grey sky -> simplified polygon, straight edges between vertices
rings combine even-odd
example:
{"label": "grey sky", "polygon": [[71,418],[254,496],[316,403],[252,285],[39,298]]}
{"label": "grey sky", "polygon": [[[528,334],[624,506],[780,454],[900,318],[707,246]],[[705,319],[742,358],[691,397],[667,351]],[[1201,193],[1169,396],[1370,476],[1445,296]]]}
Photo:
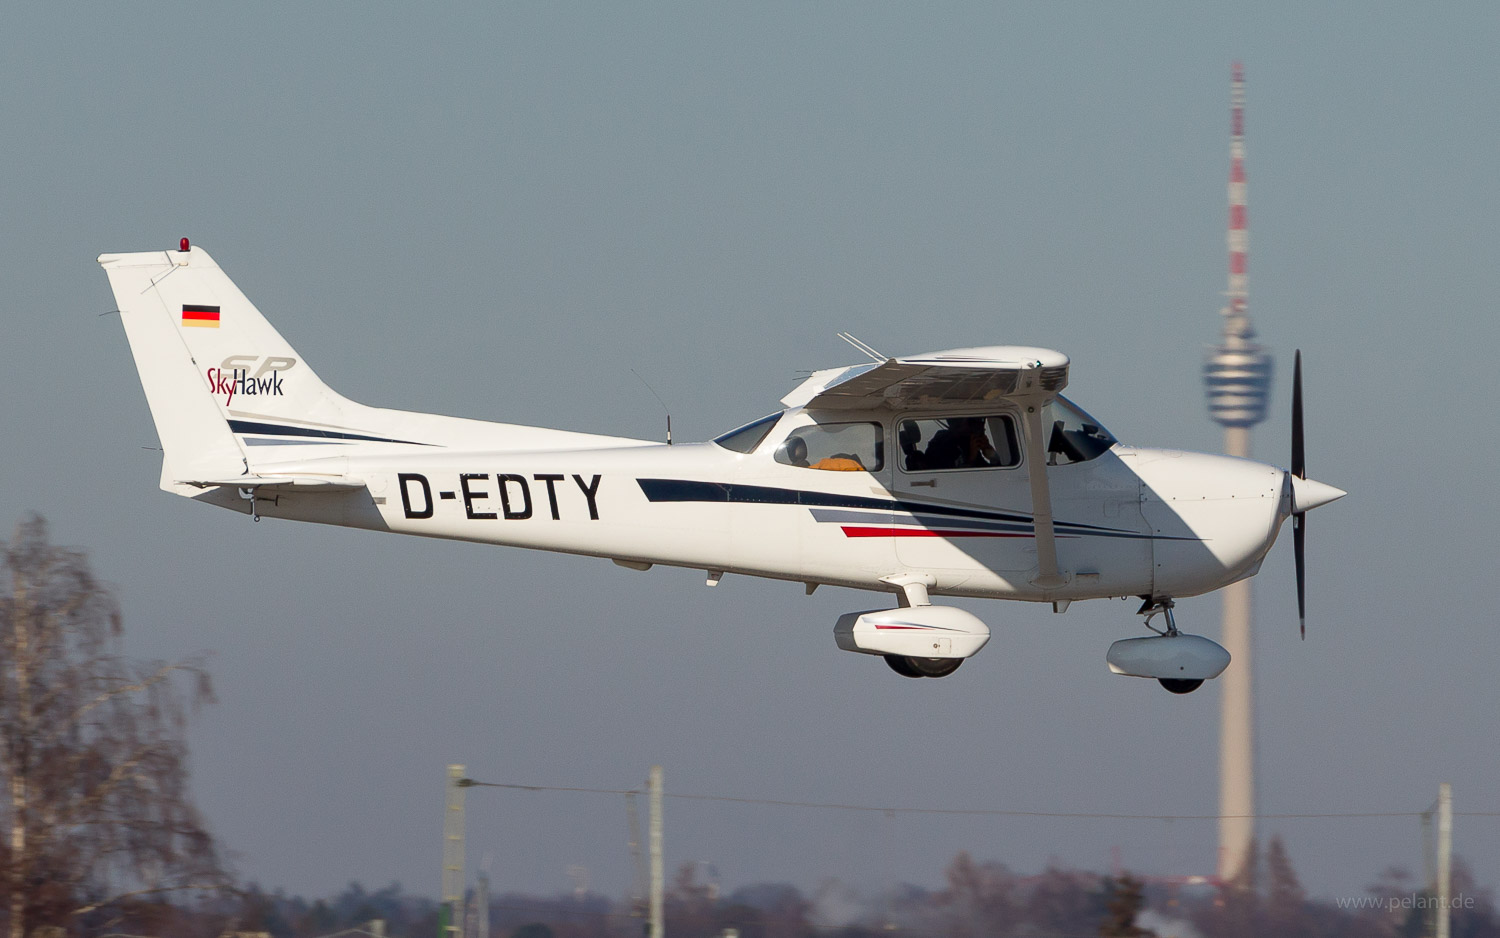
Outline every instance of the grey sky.
{"label": "grey sky", "polygon": [[[857,360],[832,334],[844,328],[891,354],[998,342],[1056,347],[1074,358],[1072,396],[1127,442],[1215,449],[1198,377],[1224,286],[1229,61],[1247,64],[1252,316],[1279,358],[1278,392],[1255,445],[1267,461],[1285,461],[1291,348],[1306,352],[1310,471],[1352,495],[1310,518],[1310,638],[1297,642],[1289,547],[1279,543],[1257,583],[1260,804],[1265,813],[1422,810],[1452,780],[1457,810],[1500,811],[1496,615],[1496,328],[1500,14],[1493,5],[1061,4],[428,7],[341,3],[283,7],[37,6],[10,9],[0,46],[4,323],[0,477],[9,523],[35,509],[121,588],[131,653],[166,658],[209,649],[221,700],[192,731],[197,798],[248,878],[319,893],[352,879],[437,893],[444,764],[463,761],[479,779],[626,788],[662,762],[670,790],[784,799],[1052,811],[1206,814],[1216,810],[1216,691],[1179,698],[1105,671],[1107,643],[1140,632],[1131,602],[1077,604],[1065,617],[1023,604],[967,604],[996,630],[990,646],[950,680],[911,682],[833,646],[832,623],[870,596],[729,577],[712,591],[691,571],[630,572],[599,561],[246,519],[159,493],[153,428],[102,271],[97,253],[168,248],[185,234],[207,249],[333,388],[369,404],[656,438],[664,419],[634,369],[671,405],[677,438],[702,438],[771,410],[804,371]],[[932,885],[957,849],[1031,869],[1056,861],[1103,870],[1116,844],[1126,865],[1150,874],[1211,871],[1213,824],[865,816],[672,802],[667,860],[709,859],[729,884],[835,875],[867,888],[905,879]],[[564,890],[571,863],[616,894],[627,885],[624,808],[617,797],[477,791],[470,795],[470,865],[490,853],[496,889]],[[1416,820],[1272,821],[1314,892],[1347,895],[1392,863],[1421,868]],[[1487,885],[1500,883],[1500,820],[1460,819],[1455,841]],[[1217,635],[1217,599],[1182,602],[1183,627]]]}

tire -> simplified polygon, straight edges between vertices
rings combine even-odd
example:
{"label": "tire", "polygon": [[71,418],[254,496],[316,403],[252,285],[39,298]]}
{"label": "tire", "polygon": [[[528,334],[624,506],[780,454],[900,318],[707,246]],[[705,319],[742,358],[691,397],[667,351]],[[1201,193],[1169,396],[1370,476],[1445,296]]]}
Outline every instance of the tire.
{"label": "tire", "polygon": [[905,677],[912,678],[919,678],[925,676],[912,665],[910,659],[904,656],[887,654],[882,657],[893,671]]}
{"label": "tire", "polygon": [[965,659],[961,658],[939,658],[907,657],[907,663],[923,677],[938,678],[948,676],[958,669]]}
{"label": "tire", "polygon": [[1169,692],[1180,695],[1193,692],[1203,684],[1203,680],[1161,678],[1158,682]]}

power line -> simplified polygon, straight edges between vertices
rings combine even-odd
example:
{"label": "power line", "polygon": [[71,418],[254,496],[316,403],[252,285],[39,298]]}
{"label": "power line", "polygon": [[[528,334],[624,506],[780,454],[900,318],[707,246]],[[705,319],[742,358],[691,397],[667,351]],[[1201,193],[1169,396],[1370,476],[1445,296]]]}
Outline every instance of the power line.
{"label": "power line", "polygon": [[[896,814],[1060,818],[1167,821],[1172,820],[1212,820],[1244,818],[1272,820],[1317,819],[1420,818],[1425,812],[1417,811],[1269,813],[1245,814],[1199,814],[1193,815],[1044,811],[907,807],[782,800],[700,794],[664,792],[663,798],[780,807]],[[488,787],[537,792],[565,792],[622,795],[639,795],[641,789],[612,789],[485,782],[466,778],[456,783],[463,787]],[[1454,812],[1453,817],[1500,817],[1500,811]]]}

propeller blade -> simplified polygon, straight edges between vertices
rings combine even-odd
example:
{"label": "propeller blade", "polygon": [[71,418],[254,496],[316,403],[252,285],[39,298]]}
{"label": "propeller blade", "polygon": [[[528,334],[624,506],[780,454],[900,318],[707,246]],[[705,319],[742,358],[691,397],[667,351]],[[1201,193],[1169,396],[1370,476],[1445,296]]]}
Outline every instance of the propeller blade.
{"label": "propeller blade", "polygon": [[1291,473],[1300,478],[1306,478],[1303,420],[1301,354],[1297,349],[1294,361],[1294,377],[1292,403],[1292,420]]}
{"label": "propeller blade", "polygon": [[1293,515],[1294,560],[1295,559],[1297,598],[1298,603],[1300,635],[1305,641],[1305,512]]}
{"label": "propeller blade", "polygon": [[[1306,479],[1302,387],[1301,353],[1298,349],[1295,354],[1292,407],[1291,474],[1300,479]],[[1294,512],[1293,517],[1294,552],[1300,636],[1305,641],[1305,512]]]}

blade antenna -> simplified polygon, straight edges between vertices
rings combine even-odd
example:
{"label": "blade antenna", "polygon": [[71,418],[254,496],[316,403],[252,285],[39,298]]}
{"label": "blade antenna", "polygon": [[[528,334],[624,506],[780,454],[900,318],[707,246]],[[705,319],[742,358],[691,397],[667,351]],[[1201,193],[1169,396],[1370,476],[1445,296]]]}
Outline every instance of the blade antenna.
{"label": "blade antenna", "polygon": [[840,332],[836,335],[876,363],[883,363],[889,359],[848,332]]}

